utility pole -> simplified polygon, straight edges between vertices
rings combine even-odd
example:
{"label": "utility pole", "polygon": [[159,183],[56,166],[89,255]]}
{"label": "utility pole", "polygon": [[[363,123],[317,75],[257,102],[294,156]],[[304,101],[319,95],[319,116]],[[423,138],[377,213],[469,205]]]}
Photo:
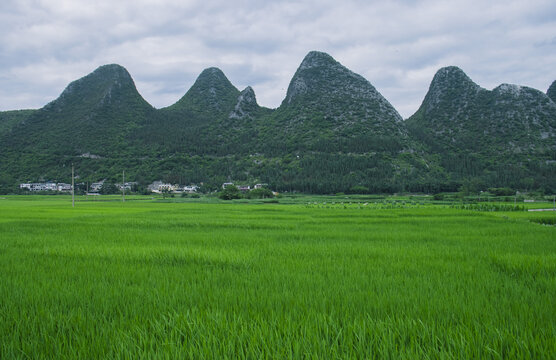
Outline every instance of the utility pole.
{"label": "utility pole", "polygon": [[74,193],[75,195],[74,186],[74,166],[72,162],[72,207],[75,207],[75,202]]}
{"label": "utility pole", "polygon": [[123,170],[122,173],[122,202],[125,202],[125,170]]}

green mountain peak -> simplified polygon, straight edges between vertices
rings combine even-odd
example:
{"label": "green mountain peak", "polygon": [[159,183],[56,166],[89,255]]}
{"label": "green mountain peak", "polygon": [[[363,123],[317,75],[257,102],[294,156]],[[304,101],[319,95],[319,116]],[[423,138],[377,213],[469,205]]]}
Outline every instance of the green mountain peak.
{"label": "green mountain peak", "polygon": [[368,80],[353,72],[325,53],[313,51],[306,55],[294,75],[289,85],[286,97],[279,108],[271,116],[272,122],[279,125],[280,129],[267,141],[273,145],[266,148],[280,148],[286,146],[297,151],[365,153],[366,154],[385,149],[396,154],[412,147],[408,142],[407,133],[402,118],[394,108],[374,87]]}
{"label": "green mountain peak", "polygon": [[469,78],[463,70],[455,66],[449,66],[439,69],[436,73],[430,85],[429,90],[422,104],[421,109],[426,112],[430,111],[434,108],[455,102],[460,102],[461,106],[465,106],[469,99],[473,97],[483,89]]}
{"label": "green mountain peak", "polygon": [[90,152],[96,154],[108,153],[125,145],[121,141],[122,136],[129,133],[139,125],[144,122],[154,109],[139,94],[131,77],[127,70],[119,65],[114,64],[101,66],[91,73],[70,83],[58,98],[32,114],[18,126],[14,127],[9,141],[14,148],[24,151],[32,148],[50,152],[59,152],[67,155]]}
{"label": "green mountain peak", "polygon": [[240,93],[238,89],[234,87],[221,70],[215,67],[211,67],[202,71],[191,88],[187,92],[178,102],[169,108],[173,110],[183,110],[199,112],[204,112],[208,111],[213,112],[220,116],[221,115],[228,112],[234,105]]}
{"label": "green mountain peak", "polygon": [[372,192],[413,191],[454,191],[467,182],[475,182],[484,189],[491,186],[556,189],[554,181],[556,145],[556,103],[548,97],[556,92],[556,85],[552,84],[547,95],[534,89],[504,83],[490,92],[476,84],[458,67],[452,66],[440,69],[433,78],[428,92],[419,110],[406,122],[369,81],[345,67],[325,52],[312,51],[306,55],[291,80],[286,97],[278,109],[273,110],[258,106],[254,90],[250,86],[240,92],[218,68],[210,67],[202,71],[192,86],[178,102],[166,109],[154,109],[139,94],[127,69],[115,64],[101,66],[90,74],[69,84],[59,98],[37,111],[0,113],[0,187],[15,188],[18,182],[68,178],[72,162],[84,181],[95,181],[105,178],[117,179],[121,170],[144,185],[159,179],[172,183],[203,183],[214,190],[229,180],[250,183],[265,182],[278,191],[304,191],[314,193],[345,192],[356,186]]}
{"label": "green mountain peak", "polygon": [[259,110],[260,108],[257,102],[254,90],[249,86],[241,92],[237,99],[237,102],[233,110],[228,117],[235,119],[252,118],[253,114]]}
{"label": "green mountain peak", "polygon": [[131,101],[132,102],[141,101],[143,105],[147,105],[146,101],[139,95],[132,78],[125,68],[116,64],[101,66],[89,74],[69,84],[58,98],[44,108],[54,107],[60,111],[65,107],[78,102],[83,106],[103,106],[112,104],[116,105]]}
{"label": "green mountain peak", "polygon": [[346,117],[351,117],[349,111],[357,110],[360,114],[359,119],[363,120],[371,118],[380,119],[392,119],[396,121],[402,121],[401,117],[388,101],[380,94],[368,80],[346,68],[327,54],[322,52],[312,51],[306,55],[293,77],[289,85],[286,97],[281,106],[282,108],[291,106],[300,107],[302,111],[320,111],[324,116],[341,121]]}
{"label": "green mountain peak", "polygon": [[313,67],[324,66],[333,66],[339,64],[333,57],[328,54],[324,52],[316,51],[310,51],[305,57],[299,67],[299,68],[304,69]]}
{"label": "green mountain peak", "polygon": [[412,136],[429,147],[428,151],[439,154],[443,165],[453,179],[469,179],[473,177],[480,178],[492,186],[523,187],[527,177],[544,178],[543,182],[548,183],[553,154],[556,149],[556,104],[549,100],[548,96],[540,91],[528,87],[510,84],[502,84],[490,91],[482,88],[476,84],[462,71],[455,67],[448,67],[438,71],[431,83],[429,90],[419,110],[406,121]]}

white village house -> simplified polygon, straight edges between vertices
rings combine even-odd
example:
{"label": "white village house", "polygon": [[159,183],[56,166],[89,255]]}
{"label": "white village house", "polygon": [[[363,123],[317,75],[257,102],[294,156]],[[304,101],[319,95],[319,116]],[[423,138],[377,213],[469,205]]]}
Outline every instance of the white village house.
{"label": "white village house", "polygon": [[228,186],[233,186],[235,185],[231,182],[227,182],[222,184],[222,189],[224,189]]}
{"label": "white village house", "polygon": [[135,182],[126,182],[123,184],[116,184],[117,187],[121,190],[129,190],[131,191],[133,187],[137,185],[139,183]]}
{"label": "white village house", "polygon": [[71,184],[48,182],[43,183],[20,183],[18,188],[23,189],[34,192],[43,191],[48,191],[71,192]]}
{"label": "white village house", "polygon": [[199,187],[195,185],[190,185],[188,186],[184,186],[183,188],[183,192],[190,193],[196,193],[198,191]]}
{"label": "white village house", "polygon": [[224,189],[228,186],[236,186],[237,189],[244,192],[249,191],[253,189],[259,189],[263,188],[268,187],[268,184],[264,183],[255,184],[252,188],[248,185],[234,185],[232,182],[222,183],[222,189]]}
{"label": "white village house", "polygon": [[98,193],[101,189],[104,183],[104,180],[102,180],[102,181],[94,183],[91,184],[89,188],[89,192],[92,193]]}
{"label": "white village house", "polygon": [[182,186],[175,184],[164,183],[161,181],[156,181],[149,185],[148,186],[148,190],[155,193],[169,192],[174,193],[179,193],[184,192],[191,193],[195,193],[198,191],[199,187],[195,185],[190,185]]}

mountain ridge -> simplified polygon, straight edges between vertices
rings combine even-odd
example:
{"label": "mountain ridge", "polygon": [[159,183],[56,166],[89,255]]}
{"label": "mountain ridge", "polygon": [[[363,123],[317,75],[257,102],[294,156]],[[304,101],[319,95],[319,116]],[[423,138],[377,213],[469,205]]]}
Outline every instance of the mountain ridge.
{"label": "mountain ridge", "polygon": [[502,84],[491,90],[484,89],[475,84],[461,69],[443,68],[436,74],[420,108],[406,122],[413,136],[428,146],[429,150],[441,154],[441,162],[452,178],[462,181],[471,179],[496,186],[510,186],[516,188],[523,188],[532,183],[547,184],[551,190],[554,186],[553,176],[556,169],[550,164],[555,160],[556,146],[556,105],[541,91],[527,87],[509,84]]}
{"label": "mountain ridge", "polygon": [[[93,181],[116,176],[121,168],[141,183],[162,179],[171,182],[203,182],[212,189],[230,180],[268,183],[278,190],[330,193],[344,191],[357,187],[373,192],[416,191],[432,192],[451,191],[474,179],[502,186],[554,188],[554,134],[554,102],[549,97],[556,89],[554,82],[545,94],[535,89],[505,84],[488,91],[475,83],[456,66],[443,67],[436,73],[421,106],[412,116],[405,120],[368,80],[348,69],[325,52],[311,51],[304,57],[290,82],[285,98],[277,109],[269,109],[258,105],[254,90],[249,86],[240,92],[220,69],[212,67],[203,70],[189,90],[175,104],[156,110],[138,92],[131,76],[126,69],[116,64],[104,65],[82,78],[70,83],[58,98],[38,110],[17,114],[0,114],[0,155],[7,160],[0,164],[0,186],[7,190],[18,181],[66,177],[71,162],[79,166],[81,178]],[[511,169],[500,176],[491,176],[501,168],[490,165],[494,160]],[[86,158],[81,154],[95,154]]]}

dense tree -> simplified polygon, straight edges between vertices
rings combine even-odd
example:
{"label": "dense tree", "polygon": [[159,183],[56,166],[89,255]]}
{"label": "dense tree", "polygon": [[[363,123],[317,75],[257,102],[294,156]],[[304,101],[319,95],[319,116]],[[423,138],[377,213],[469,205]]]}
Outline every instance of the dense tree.
{"label": "dense tree", "polygon": [[232,185],[227,185],[219,194],[219,198],[225,200],[227,200],[238,199],[242,197],[240,192],[238,188],[236,186]]}
{"label": "dense tree", "polygon": [[120,191],[118,187],[114,184],[109,182],[104,182],[100,189],[99,193],[104,195],[111,194],[115,194],[120,193]]}

